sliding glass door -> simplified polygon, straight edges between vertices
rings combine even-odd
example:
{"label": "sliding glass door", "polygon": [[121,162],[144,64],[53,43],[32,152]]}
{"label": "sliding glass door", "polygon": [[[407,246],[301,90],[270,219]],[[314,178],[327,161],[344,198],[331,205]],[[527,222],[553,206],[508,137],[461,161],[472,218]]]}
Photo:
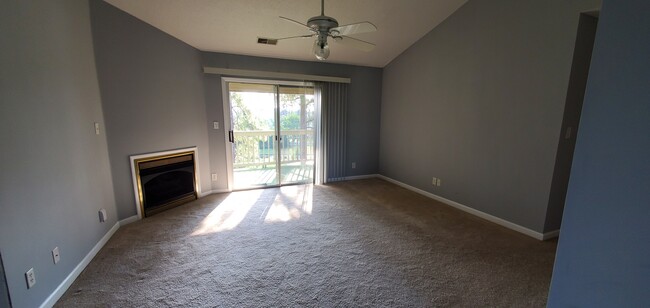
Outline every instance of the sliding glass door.
{"label": "sliding glass door", "polygon": [[260,186],[275,185],[279,184],[278,171],[278,156],[275,151],[276,147],[276,94],[275,86],[271,85],[257,84],[229,83],[229,90],[231,126],[229,136],[233,160],[232,165],[234,180],[234,188],[239,189]]}
{"label": "sliding glass door", "polygon": [[227,82],[230,124],[228,135],[230,164],[230,171],[233,189],[243,189],[301,183],[312,183],[314,178],[315,115],[314,88],[301,85],[289,85],[241,82]]}
{"label": "sliding glass door", "polygon": [[279,98],[279,105],[280,159],[281,183],[300,183],[313,182],[314,173],[315,119],[315,104],[313,88],[278,86]]}

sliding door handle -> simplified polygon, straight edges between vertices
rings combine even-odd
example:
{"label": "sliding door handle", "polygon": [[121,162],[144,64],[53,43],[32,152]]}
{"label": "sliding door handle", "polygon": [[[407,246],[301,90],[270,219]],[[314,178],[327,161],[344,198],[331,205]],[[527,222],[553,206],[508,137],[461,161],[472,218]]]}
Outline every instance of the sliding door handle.
{"label": "sliding door handle", "polygon": [[229,135],[229,142],[234,143],[234,132],[231,130],[229,130],[228,135],[229,133],[228,137]]}

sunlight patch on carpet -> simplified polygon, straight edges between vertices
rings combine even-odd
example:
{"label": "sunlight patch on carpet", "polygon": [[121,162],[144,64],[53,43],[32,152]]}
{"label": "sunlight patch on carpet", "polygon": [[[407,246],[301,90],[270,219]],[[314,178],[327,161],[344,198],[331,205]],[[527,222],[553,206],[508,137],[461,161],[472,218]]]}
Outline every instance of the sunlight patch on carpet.
{"label": "sunlight patch on carpet", "polygon": [[273,203],[269,208],[264,220],[265,223],[284,222],[300,219],[304,215],[311,215],[313,206],[313,185],[295,185],[293,186],[286,186],[281,188]]}
{"label": "sunlight patch on carpet", "polygon": [[220,204],[202,221],[200,225],[192,234],[193,236],[219,232],[224,231],[231,230],[238,226],[244,219],[254,204],[256,203],[263,192],[263,190],[252,190],[232,193]]}

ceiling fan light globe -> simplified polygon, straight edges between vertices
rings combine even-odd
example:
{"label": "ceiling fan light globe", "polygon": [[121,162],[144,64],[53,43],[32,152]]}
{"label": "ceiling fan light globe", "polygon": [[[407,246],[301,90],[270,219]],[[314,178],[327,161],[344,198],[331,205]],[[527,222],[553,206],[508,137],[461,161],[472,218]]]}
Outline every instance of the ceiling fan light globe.
{"label": "ceiling fan light globe", "polygon": [[330,49],[327,43],[327,42],[320,44],[317,39],[314,44],[313,51],[314,54],[318,60],[324,60],[328,58],[330,53]]}

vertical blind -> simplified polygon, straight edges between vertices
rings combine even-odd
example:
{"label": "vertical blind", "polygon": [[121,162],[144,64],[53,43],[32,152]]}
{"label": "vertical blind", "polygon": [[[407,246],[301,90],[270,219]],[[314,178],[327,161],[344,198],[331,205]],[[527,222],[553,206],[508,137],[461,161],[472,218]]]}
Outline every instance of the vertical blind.
{"label": "vertical blind", "polygon": [[321,135],[320,149],[323,174],[320,175],[318,181],[323,182],[337,181],[345,179],[346,171],[346,158],[347,114],[348,84],[342,83],[334,83],[324,82],[316,85],[317,91],[320,91],[321,103]]}

